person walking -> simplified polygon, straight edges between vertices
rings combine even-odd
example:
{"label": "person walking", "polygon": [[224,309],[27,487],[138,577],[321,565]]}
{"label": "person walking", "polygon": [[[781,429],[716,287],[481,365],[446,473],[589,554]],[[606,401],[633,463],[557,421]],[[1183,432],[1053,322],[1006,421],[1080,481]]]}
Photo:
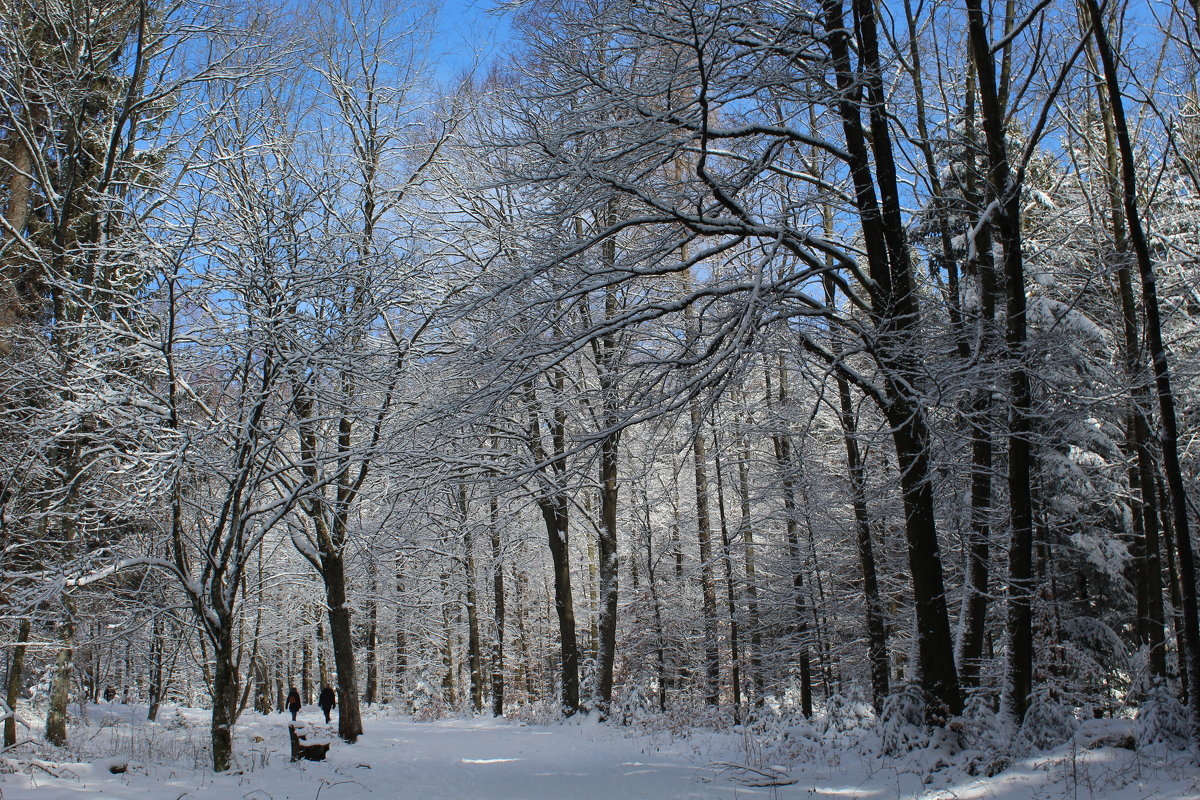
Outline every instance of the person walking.
{"label": "person walking", "polygon": [[330,715],[333,708],[336,707],[336,698],[334,690],[328,686],[324,686],[319,693],[318,704],[324,713],[326,724],[331,721]]}
{"label": "person walking", "polygon": [[285,706],[286,710],[290,711],[292,716],[292,720],[296,721],[297,714],[300,709],[302,704],[298,690],[293,685],[290,689],[285,702]]}

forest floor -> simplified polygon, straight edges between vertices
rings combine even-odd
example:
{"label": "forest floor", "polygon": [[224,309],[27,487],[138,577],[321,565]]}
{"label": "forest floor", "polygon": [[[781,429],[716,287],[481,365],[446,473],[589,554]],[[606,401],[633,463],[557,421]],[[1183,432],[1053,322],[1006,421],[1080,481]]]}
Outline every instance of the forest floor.
{"label": "forest floor", "polygon": [[992,778],[971,777],[954,758],[942,758],[931,748],[890,759],[874,755],[871,746],[793,749],[791,759],[775,763],[782,751],[761,744],[745,731],[680,733],[579,721],[541,725],[485,718],[420,722],[398,717],[367,717],[367,734],[354,746],[342,744],[320,720],[320,711],[307,706],[300,714],[312,732],[333,741],[327,761],[290,763],[286,715],[244,715],[236,730],[237,770],[214,776],[207,767],[207,713],[192,709],[164,709],[159,723],[144,723],[145,707],[114,704],[90,707],[88,724],[75,727],[70,745],[56,752],[29,744],[9,751],[0,763],[0,800],[79,800],[96,797],[136,800],[440,800],[677,800],[793,800],[883,800],[887,798],[1010,800],[1101,798],[1108,800],[1195,800],[1200,797],[1200,771],[1187,753],[1150,757],[1110,746],[1087,750],[1071,745],[1024,759]]}

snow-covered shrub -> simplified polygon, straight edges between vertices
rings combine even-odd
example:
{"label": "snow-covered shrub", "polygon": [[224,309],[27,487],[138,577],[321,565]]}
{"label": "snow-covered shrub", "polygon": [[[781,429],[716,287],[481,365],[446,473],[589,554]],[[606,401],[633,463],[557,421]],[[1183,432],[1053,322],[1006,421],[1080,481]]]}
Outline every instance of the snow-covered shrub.
{"label": "snow-covered shrub", "polygon": [[888,696],[884,701],[881,718],[881,742],[883,751],[889,755],[897,755],[928,744],[928,733],[924,724],[925,708],[924,698],[919,686],[908,685]]}
{"label": "snow-covered shrub", "polygon": [[423,676],[416,683],[411,694],[412,712],[415,719],[423,721],[428,721],[443,717],[448,713],[449,709],[443,698],[441,690]]}
{"label": "snow-covered shrub", "polygon": [[514,719],[528,725],[550,725],[562,720],[562,709],[559,699],[555,697],[532,700],[518,705],[510,716]]}
{"label": "snow-covered shrub", "polygon": [[1158,749],[1182,750],[1187,748],[1190,742],[1188,713],[1184,707],[1173,695],[1166,686],[1159,684],[1150,689],[1137,711],[1134,726],[1136,742],[1139,750]]}
{"label": "snow-covered shrub", "polygon": [[875,721],[874,709],[864,700],[862,690],[857,686],[852,686],[847,695],[835,693],[830,696],[825,705],[825,725],[827,733],[848,731],[869,726]]}
{"label": "snow-covered shrub", "polygon": [[189,724],[181,709],[177,708],[174,713],[163,723],[166,728],[170,730],[182,730],[188,728]]}
{"label": "snow-covered shrub", "polygon": [[963,769],[970,775],[983,775],[992,776],[1008,768],[1011,764],[1009,745],[1012,739],[1012,727],[1006,716],[998,714],[994,708],[994,696],[986,692],[979,691],[968,694],[962,716],[951,721],[949,727],[958,734],[958,741]]}
{"label": "snow-covered shrub", "polygon": [[1078,722],[1073,712],[1057,700],[1052,690],[1043,688],[1036,691],[1032,696],[1023,721],[1017,736],[1017,743],[1021,750],[1028,748],[1043,750],[1049,749],[1070,740],[1078,726]]}
{"label": "snow-covered shrub", "polygon": [[614,717],[624,724],[636,724],[656,715],[658,711],[657,698],[637,685],[626,686],[620,693],[614,703]]}

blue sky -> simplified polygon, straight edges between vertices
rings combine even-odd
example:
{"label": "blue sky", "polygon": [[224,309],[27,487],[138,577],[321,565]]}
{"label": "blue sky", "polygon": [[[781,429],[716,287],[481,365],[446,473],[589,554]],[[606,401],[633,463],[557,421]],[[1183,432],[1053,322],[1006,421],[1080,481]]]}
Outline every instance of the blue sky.
{"label": "blue sky", "polygon": [[495,13],[498,0],[442,0],[436,39],[432,42],[430,55],[439,65],[437,73],[441,79],[453,79],[478,60],[488,61],[501,51],[511,35],[508,17]]}

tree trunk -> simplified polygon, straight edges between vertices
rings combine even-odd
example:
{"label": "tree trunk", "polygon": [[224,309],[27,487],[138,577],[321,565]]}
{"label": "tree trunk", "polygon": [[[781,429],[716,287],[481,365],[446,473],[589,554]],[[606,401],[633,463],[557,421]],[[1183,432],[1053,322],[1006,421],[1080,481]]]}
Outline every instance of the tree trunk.
{"label": "tree trunk", "polygon": [[755,702],[760,705],[765,699],[765,683],[762,664],[761,622],[759,612],[756,555],[751,517],[749,475],[749,453],[743,440],[742,450],[738,459],[738,479],[740,512],[739,521],[743,551],[747,600],[747,613],[750,630],[750,666],[753,673],[752,678],[755,690]]}
{"label": "tree trunk", "polygon": [[558,622],[561,658],[559,667],[561,676],[561,701],[563,715],[572,716],[579,708],[579,654],[576,631],[570,568],[568,556],[568,511],[566,498],[556,493],[539,501],[547,533],[552,562],[554,605]]}
{"label": "tree trunk", "polygon": [[619,579],[617,524],[618,482],[618,434],[613,433],[605,437],[601,445],[600,481],[601,485],[601,523],[597,540],[599,565],[600,601],[598,664],[599,677],[598,688],[600,712],[607,716],[612,701],[613,679],[616,649]]}
{"label": "tree trunk", "polygon": [[1178,426],[1166,348],[1163,339],[1154,269],[1137,202],[1136,164],[1125,117],[1115,58],[1112,54],[1101,11],[1096,0],[1086,0],[1103,69],[1121,161],[1123,203],[1130,236],[1140,273],[1146,331],[1158,396],[1161,427],[1161,447],[1164,471],[1173,512],[1172,516],[1182,591],[1185,651],[1182,660],[1187,683],[1193,740],[1200,742],[1200,618],[1197,605],[1196,573],[1190,535],[1187,501],[1178,451]]}
{"label": "tree trunk", "polygon": [[4,720],[4,748],[11,747],[16,743],[16,710],[22,684],[24,661],[30,630],[30,622],[28,618],[22,618],[18,626],[17,637],[12,650],[6,688],[6,700],[8,707],[12,713]]}
{"label": "tree trunk", "polygon": [[309,632],[305,630],[302,648],[301,677],[301,692],[305,704],[311,704],[313,701],[313,690],[311,676],[312,650],[312,638]]}
{"label": "tree trunk", "polygon": [[[1152,402],[1148,388],[1144,382],[1145,365],[1141,357],[1138,312],[1133,292],[1128,255],[1129,240],[1120,185],[1121,167],[1111,106],[1105,94],[1098,87],[1097,92],[1103,126],[1107,172],[1106,181],[1117,262],[1117,292],[1121,307],[1123,340],[1122,353],[1130,395],[1130,408],[1126,419],[1127,450],[1131,460],[1128,476],[1130,491],[1134,499],[1134,548],[1138,614],[1137,627],[1139,639],[1148,649],[1150,673],[1161,679],[1166,678],[1165,624],[1161,568],[1157,495],[1154,479],[1149,415]],[[1088,48],[1092,66],[1096,67],[1094,50]]]}
{"label": "tree trunk", "polygon": [[366,648],[367,664],[365,695],[365,702],[370,706],[378,701],[379,692],[378,667],[378,609],[379,587],[377,562],[373,559],[368,559],[368,566],[370,593],[368,600],[368,615]]}
{"label": "tree trunk", "polygon": [[60,747],[66,744],[67,736],[66,731],[76,629],[74,602],[70,598],[64,595],[62,599],[63,609],[63,618],[60,630],[61,645],[55,660],[45,731],[45,739],[52,744]]}
{"label": "tree trunk", "polygon": [[210,732],[214,772],[226,772],[232,766],[233,742],[233,730],[238,702],[238,675],[234,659],[235,651],[231,622],[224,621],[214,647],[214,657],[212,693],[212,711]]}
{"label": "tree trunk", "polygon": [[408,645],[406,627],[406,620],[404,619],[402,599],[404,595],[403,582],[400,573],[400,567],[399,562],[396,568],[397,572],[396,581],[396,605],[394,621],[395,631],[394,672],[396,701],[405,703],[409,700],[408,693]]}
{"label": "tree trunk", "polygon": [[505,595],[497,497],[493,493],[489,500],[489,529],[492,559],[493,579],[494,628],[492,675],[492,712],[495,717],[503,716],[505,693],[505,653],[504,646],[505,624]]}
{"label": "tree trunk", "polygon": [[[991,523],[993,511],[994,436],[992,379],[984,373],[969,406],[968,425],[971,443],[971,484],[969,530],[967,542],[960,633],[955,655],[962,687],[969,690],[977,687],[984,659],[983,646],[990,595]],[[990,224],[985,224],[976,232],[975,255],[967,267],[975,273],[979,296],[979,319],[975,338],[978,342],[975,359],[986,367],[996,360],[996,300],[995,271]],[[972,67],[968,80],[965,111],[966,141],[972,148],[975,143],[975,73]],[[966,201],[981,213],[986,204],[978,188],[975,170],[968,167],[966,174]],[[960,337],[960,352],[970,359],[968,338],[965,330]]]}
{"label": "tree trunk", "polygon": [[472,525],[467,515],[468,507],[465,484],[461,484],[458,491],[463,528],[464,560],[466,587],[466,602],[468,622],[468,664],[470,679],[472,709],[474,714],[481,714],[483,707],[483,670],[478,612],[478,594],[476,584],[474,532]]}
{"label": "tree trunk", "polygon": [[[953,659],[946,656],[953,652],[934,512],[929,455],[930,433],[922,400],[910,388],[918,384],[918,366],[913,348],[919,317],[903,223],[879,57],[874,4],[867,0],[853,0],[861,70],[853,66],[850,57],[850,32],[844,20],[841,0],[823,0],[824,20],[838,91],[837,110],[842,121],[848,160],[870,276],[874,323],[879,337],[871,353],[888,376],[881,408],[892,428],[905,512],[905,528],[917,621],[917,671],[925,698],[927,721],[936,724],[961,711],[961,695]],[[877,171],[882,207],[876,196],[867,137],[855,97],[856,87],[865,83],[869,92],[870,145]]]}
{"label": "tree trunk", "polygon": [[[579,711],[579,656],[572,591],[568,536],[569,506],[561,484],[566,472],[566,412],[561,403],[556,405],[549,426],[554,459],[548,469],[553,470],[554,476],[537,500],[545,524],[552,564],[553,584],[553,603],[557,617],[560,649],[561,702],[563,715],[570,716]],[[535,461],[540,464],[548,461],[546,450],[542,442],[542,424],[533,385],[526,385],[526,397],[529,415],[528,443]],[[551,379],[556,396],[563,397],[566,377],[562,370],[556,370]]]}
{"label": "tree trunk", "polygon": [[156,721],[158,713],[165,691],[165,638],[161,616],[156,615],[152,623],[149,658],[148,693],[148,705],[147,720]]}
{"label": "tree trunk", "polygon": [[[10,242],[17,235],[24,235],[30,214],[32,193],[33,157],[22,136],[16,131],[10,130],[5,140],[9,144],[7,156],[12,166],[4,171],[4,186],[8,199],[4,216],[6,224],[0,228],[0,242],[7,257],[0,261],[0,329],[7,328],[32,310],[26,307],[31,301],[36,290],[28,276],[23,276],[16,257],[12,256],[21,249]],[[7,342],[0,342],[0,354],[4,354]]]}
{"label": "tree trunk", "polygon": [[[456,673],[457,669],[454,648],[454,633],[455,623],[451,611],[452,603],[444,599],[442,607],[442,615],[444,634],[442,660],[443,670],[443,690],[446,703],[453,709],[458,705]],[[442,572],[440,578],[443,599],[448,598],[450,594],[450,575],[446,572]]]}
{"label": "tree trunk", "polygon": [[1018,724],[1023,720],[1033,686],[1032,598],[1035,580],[1032,570],[1033,526],[1031,479],[1032,455],[1032,401],[1029,376],[1025,366],[1027,327],[1020,213],[1020,187],[1014,184],[1010,170],[1005,132],[1006,116],[996,84],[995,67],[980,0],[967,0],[969,40],[979,87],[982,123],[987,144],[991,193],[999,207],[993,221],[1002,249],[1007,305],[1005,342],[1011,365],[1009,375],[1010,407],[1009,415],[1008,480],[1011,536],[1009,545],[1008,604],[1007,618],[1008,650],[1006,706]]}
{"label": "tree trunk", "polygon": [[[593,345],[601,392],[601,408],[600,423],[605,432],[600,443],[599,481],[600,485],[600,525],[597,539],[600,595],[597,656],[598,666],[598,706],[602,716],[607,716],[611,704],[616,647],[619,582],[617,511],[619,496],[619,446],[621,434],[618,428],[618,342],[616,334],[609,330]],[[610,236],[602,246],[604,263],[611,269],[617,268],[616,237]],[[608,286],[604,296],[606,322],[616,317],[618,309],[617,295],[614,287]],[[609,202],[605,223],[612,226],[617,221],[614,204]]]}
{"label": "tree trunk", "polygon": [[889,660],[886,623],[879,591],[873,541],[866,502],[866,475],[856,436],[857,423],[848,382],[840,373],[837,377],[840,408],[840,420],[847,460],[852,503],[855,519],[856,536],[865,607],[865,626],[867,634],[873,705],[877,713],[882,712],[883,702],[890,692],[889,679]]}
{"label": "tree trunk", "polygon": [[713,433],[714,467],[716,475],[718,508],[720,527],[727,611],[730,632],[729,637],[733,710],[735,724],[740,724],[742,711],[741,660],[739,649],[739,630],[730,535],[728,530],[720,444],[717,423],[714,410]]}
{"label": "tree trunk", "polygon": [[712,540],[712,528],[708,494],[707,459],[702,420],[698,400],[690,403],[690,413],[692,432],[692,452],[694,464],[697,528],[701,574],[702,608],[704,637],[704,656],[706,683],[705,702],[713,707],[719,704],[721,682],[717,622],[716,594]]}
{"label": "tree trunk", "polygon": [[[772,434],[772,443],[782,488],[788,567],[792,576],[793,629],[796,633],[797,641],[802,713],[806,718],[811,717],[813,709],[812,696],[811,662],[809,650],[810,634],[803,581],[803,560],[799,539],[796,500],[796,494],[790,436],[785,432]],[[765,383],[768,408],[774,404],[770,371],[768,366]],[[783,405],[787,399],[787,391],[783,383],[782,367],[780,374],[781,384],[778,397],[779,404]],[[780,427],[785,424],[779,420]]]}
{"label": "tree trunk", "polygon": [[341,556],[333,553],[323,553],[321,558],[322,574],[325,585],[331,639],[338,686],[338,736],[347,742],[352,744],[363,733],[357,684],[352,635],[351,613],[347,603],[343,561]]}

